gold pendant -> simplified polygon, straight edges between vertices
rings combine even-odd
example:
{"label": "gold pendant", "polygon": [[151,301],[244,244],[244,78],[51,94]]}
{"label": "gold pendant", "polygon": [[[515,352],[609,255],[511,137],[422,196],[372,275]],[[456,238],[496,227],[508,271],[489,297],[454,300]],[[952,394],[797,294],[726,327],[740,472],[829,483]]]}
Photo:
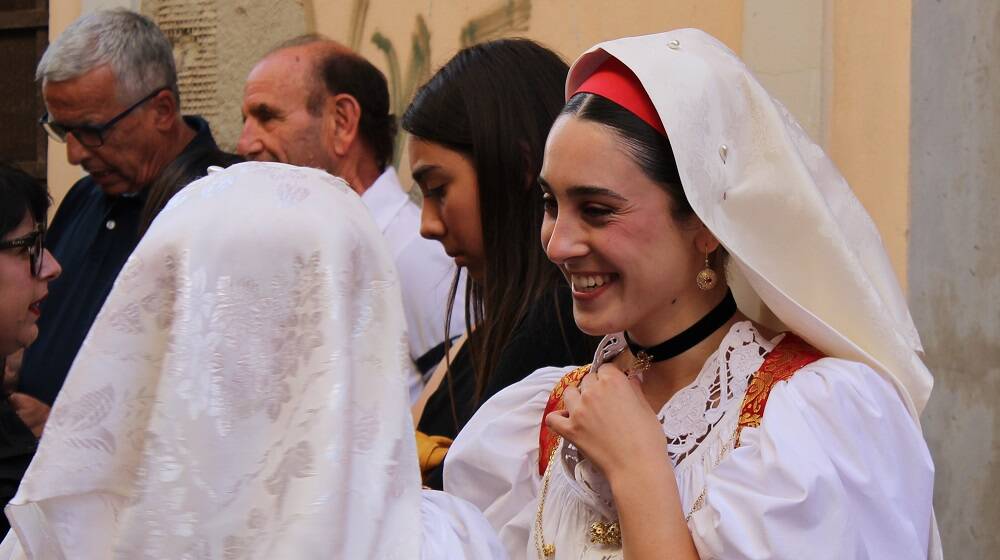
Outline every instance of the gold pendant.
{"label": "gold pendant", "polygon": [[555,551],[555,545],[551,543],[543,545],[543,553],[545,558],[554,557]]}
{"label": "gold pendant", "polygon": [[607,546],[621,546],[621,533],[619,523],[617,522],[598,521],[591,524],[589,530],[589,539],[592,544]]}
{"label": "gold pendant", "polygon": [[629,378],[642,374],[649,369],[652,363],[652,359],[650,355],[643,351],[640,351],[631,365],[626,371],[626,376]]}

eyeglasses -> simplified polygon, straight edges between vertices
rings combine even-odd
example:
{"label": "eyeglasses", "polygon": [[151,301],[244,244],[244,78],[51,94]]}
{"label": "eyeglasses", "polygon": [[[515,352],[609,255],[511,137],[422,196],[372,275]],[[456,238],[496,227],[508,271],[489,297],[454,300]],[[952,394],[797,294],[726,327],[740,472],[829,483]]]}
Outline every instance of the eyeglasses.
{"label": "eyeglasses", "polygon": [[147,95],[102,125],[87,125],[71,126],[49,121],[49,115],[48,111],[39,119],[39,124],[51,139],[65,144],[67,135],[71,134],[84,146],[90,148],[97,148],[103,145],[106,133],[116,124],[137,108],[154,97],[161,92],[170,88],[162,87]]}
{"label": "eyeglasses", "polygon": [[39,223],[32,232],[22,237],[10,240],[0,241],[0,250],[5,250],[26,247],[28,248],[29,261],[31,273],[36,278],[41,276],[41,271],[43,263],[44,249],[44,241],[46,229],[44,223]]}

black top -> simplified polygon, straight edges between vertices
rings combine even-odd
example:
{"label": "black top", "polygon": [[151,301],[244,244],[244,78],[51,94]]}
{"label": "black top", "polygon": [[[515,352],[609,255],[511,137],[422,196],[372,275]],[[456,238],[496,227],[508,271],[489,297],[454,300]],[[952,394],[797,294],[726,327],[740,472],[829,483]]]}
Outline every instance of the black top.
{"label": "black top", "polygon": [[[451,365],[451,392],[448,378],[443,379],[439,388],[429,397],[417,429],[429,435],[439,435],[454,439],[483,402],[504,388],[521,380],[538,369],[549,366],[580,365],[590,363],[600,339],[586,335],[578,329],[573,319],[571,295],[567,286],[561,285],[556,291],[541,298],[516,329],[499,359],[496,370],[491,375],[480,402],[474,402],[475,380],[468,342],[460,349]],[[436,489],[442,489],[442,469],[440,467],[425,477],[425,484]]]}
{"label": "black top", "polygon": [[[20,418],[8,400],[8,396],[4,390],[0,401],[0,503],[5,505],[15,494],[22,476],[31,461],[37,445],[37,440]],[[0,515],[0,534],[5,534],[9,529],[9,523],[6,516]],[[0,355],[0,375],[5,371],[5,358]]]}
{"label": "black top", "polygon": [[[121,268],[139,241],[138,226],[141,212],[146,199],[146,189],[134,195],[107,196],[88,175],[74,184],[59,207],[46,235],[46,245],[62,266],[63,274],[49,285],[49,296],[42,304],[38,324],[39,338],[25,351],[18,390],[49,404],[53,402],[83,341],[105,300]],[[197,133],[181,154],[203,149],[207,144],[217,149],[207,122],[199,117],[184,117],[185,122]],[[204,175],[207,170],[199,168],[198,175]]]}

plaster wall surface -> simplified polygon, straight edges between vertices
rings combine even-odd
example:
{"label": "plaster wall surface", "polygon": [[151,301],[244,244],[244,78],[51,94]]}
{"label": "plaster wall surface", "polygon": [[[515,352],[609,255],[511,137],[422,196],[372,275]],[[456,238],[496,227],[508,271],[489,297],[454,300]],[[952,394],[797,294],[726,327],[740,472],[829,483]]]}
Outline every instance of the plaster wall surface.
{"label": "plaster wall surface", "polygon": [[[908,122],[909,78],[909,10],[886,10],[884,4],[861,0],[802,0],[790,4],[776,0],[672,0],[668,5],[641,0],[620,1],[614,18],[605,17],[604,4],[597,0],[460,0],[444,3],[428,0],[406,3],[389,0],[61,0],[52,3],[52,36],[81,13],[108,6],[138,7],[147,14],[163,3],[204,5],[218,22],[214,36],[216,65],[214,114],[208,116],[219,144],[228,150],[234,148],[241,126],[240,106],[244,79],[255,62],[275,44],[304,32],[319,32],[352,46],[388,75],[395,114],[401,114],[415,88],[466,43],[504,36],[524,36],[538,40],[572,60],[585,49],[602,40],[681,27],[699,27],[716,36],[743,57],[773,95],[780,100],[830,154],[877,223],[901,280],[905,285],[908,174],[906,133]],[[65,162],[65,146],[50,145],[49,180],[56,202],[82,172]],[[399,158],[401,176],[406,177],[405,158]]]}
{"label": "plaster wall surface", "polygon": [[[47,150],[47,177],[50,193],[55,203],[49,211],[53,215],[58,204],[75,181],[82,177],[83,173],[81,168],[77,166],[71,166],[66,159],[66,146],[49,139]],[[49,40],[52,41],[82,13],[81,0],[59,0],[58,4],[50,1],[49,32]]]}
{"label": "plaster wall surface", "polygon": [[[353,0],[349,2],[313,1],[308,3],[317,31],[347,44],[369,59],[387,75],[394,113],[398,116],[403,113],[414,91],[461,48],[469,44],[506,36],[520,36],[538,41],[557,52],[570,63],[584,51],[599,42],[626,36],[653,33],[683,27],[698,27],[714,35],[739,54],[742,48],[743,0],[672,0],[668,3],[633,0],[616,3],[614,17],[607,17],[606,3],[601,0],[464,0],[443,3],[429,0],[401,3],[390,0]],[[410,185],[405,156],[397,159],[404,186]]]}
{"label": "plaster wall surface", "polygon": [[755,0],[744,5],[742,41],[742,57],[771,95],[782,102],[817,143],[824,144],[822,93],[824,52],[824,0],[802,0],[792,3],[781,0]]}
{"label": "plaster wall surface", "polygon": [[139,12],[141,0],[82,0],[82,13],[88,13],[92,11],[103,9],[124,8]]}
{"label": "plaster wall surface", "polygon": [[[163,20],[174,14],[196,14],[215,21],[204,22],[211,36],[211,52],[200,52],[198,43],[205,41],[200,37],[192,37],[185,41],[174,41],[174,48],[179,74],[183,76],[185,60],[189,61],[203,91],[207,88],[212,94],[197,107],[210,123],[217,142],[225,150],[233,152],[242,127],[241,108],[244,82],[251,68],[267,51],[282,41],[307,32],[306,14],[302,1],[288,0],[142,0],[143,12],[152,17],[162,26],[170,24]],[[182,35],[191,28],[181,21],[174,32]],[[190,51],[191,56],[185,56],[185,50]],[[182,78],[182,97],[185,92]]]}
{"label": "plaster wall surface", "polygon": [[911,308],[925,347],[927,364],[935,375],[935,386],[922,423],[936,463],[935,505],[947,558],[1000,558],[1000,502],[995,493],[1000,484],[1000,225],[996,219],[1000,212],[1000,33],[1000,4],[993,0],[913,0],[911,179],[909,270]]}
{"label": "plaster wall surface", "polygon": [[877,225],[905,294],[907,287],[908,182],[909,164],[911,9],[911,0],[899,0],[892,2],[872,2],[868,0],[828,0],[831,48],[829,116],[825,148]]}

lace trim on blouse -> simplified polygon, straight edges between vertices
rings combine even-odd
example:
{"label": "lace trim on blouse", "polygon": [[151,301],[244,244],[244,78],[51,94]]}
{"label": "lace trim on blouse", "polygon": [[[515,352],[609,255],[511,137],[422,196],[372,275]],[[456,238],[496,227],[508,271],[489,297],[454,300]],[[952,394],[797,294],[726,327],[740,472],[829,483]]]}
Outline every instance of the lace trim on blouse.
{"label": "lace trim on blouse", "polygon": [[[775,343],[764,338],[748,320],[733,325],[717,350],[709,357],[693,382],[679,391],[666,402],[657,415],[666,438],[666,450],[675,468],[675,474],[681,487],[699,487],[704,479],[725,456],[731,447],[729,443],[739,417],[739,408],[751,377]],[[572,445],[564,442],[560,455],[568,478],[581,498],[606,518],[617,518],[609,485],[601,472],[589,460],[582,459]],[[602,342],[595,357],[595,365],[611,360],[626,348],[620,335],[610,335]],[[682,492],[682,500],[686,502],[694,499]],[[685,512],[693,504],[684,503]]]}

